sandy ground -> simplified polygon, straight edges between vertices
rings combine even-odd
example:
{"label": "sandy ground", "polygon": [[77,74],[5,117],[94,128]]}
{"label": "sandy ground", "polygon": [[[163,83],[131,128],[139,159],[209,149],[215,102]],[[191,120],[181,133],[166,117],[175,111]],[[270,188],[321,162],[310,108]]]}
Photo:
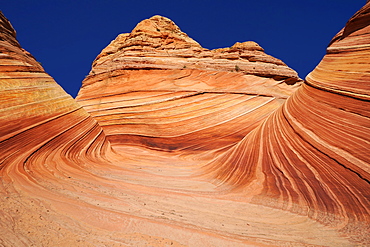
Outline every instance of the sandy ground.
{"label": "sandy ground", "polygon": [[160,152],[137,147],[116,147],[116,152],[120,154],[114,163],[103,165],[86,164],[86,167],[74,167],[64,163],[44,164],[39,167],[29,167],[25,175],[21,176],[15,171],[3,175],[0,198],[1,211],[0,218],[0,246],[351,246],[351,242],[332,228],[323,225],[304,216],[251,203],[241,192],[233,192],[216,186],[199,175],[204,158],[196,155],[183,155]]}

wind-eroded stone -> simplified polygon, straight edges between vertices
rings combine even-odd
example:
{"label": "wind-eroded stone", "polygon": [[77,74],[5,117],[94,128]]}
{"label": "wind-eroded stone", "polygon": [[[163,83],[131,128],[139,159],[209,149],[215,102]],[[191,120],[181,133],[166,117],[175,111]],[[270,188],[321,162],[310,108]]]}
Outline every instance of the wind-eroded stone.
{"label": "wind-eroded stone", "polygon": [[297,73],[288,67],[280,60],[265,54],[263,49],[255,42],[237,43],[229,48],[210,50],[203,48],[179,29],[171,20],[160,16],[155,16],[139,23],[130,34],[121,34],[97,56],[89,76],[83,81],[83,85],[76,99],[102,126],[110,141],[115,144],[133,144],[163,150],[201,150],[222,149],[239,141],[252,129],[283,102],[300,85]]}
{"label": "wind-eroded stone", "polygon": [[255,42],[237,43],[232,47],[208,51],[192,40],[168,19],[157,16],[140,23],[131,34],[121,35],[98,56],[77,98],[91,116],[60,88],[33,57],[21,48],[15,37],[15,32],[8,20],[0,13],[0,246],[290,246],[369,246],[370,204],[370,171],[368,151],[370,147],[369,100],[370,2],[356,14],[333,40],[324,59],[296,92],[297,85],[288,85],[299,80],[293,71],[278,60],[269,56]]}
{"label": "wind-eroded stone", "polygon": [[368,153],[370,149],[370,82],[370,4],[368,3],[350,19],[345,28],[336,35],[327,49],[327,53],[315,70],[307,76],[305,84],[301,87],[276,111],[267,118],[265,122],[245,136],[243,140],[208,165],[205,173],[211,177],[216,177],[219,184],[242,188],[246,196],[250,194],[255,202],[307,215],[316,220],[340,229],[340,231],[367,245],[370,221],[370,157]]}
{"label": "wind-eroded stone", "polygon": [[197,69],[215,71],[236,71],[245,74],[272,78],[292,84],[300,80],[296,72],[288,67],[280,60],[266,54],[263,49],[257,43],[250,41],[242,43],[238,42],[229,48],[225,48],[210,50],[203,48],[186,34],[181,31],[177,25],[167,18],[159,16],[153,16],[152,18],[142,21],[129,33],[121,34],[106,47],[96,58],[89,76],[84,82],[80,97],[84,97],[87,92],[84,87],[92,83],[96,83],[96,79],[90,78],[105,73],[125,69],[131,70],[138,69]]}

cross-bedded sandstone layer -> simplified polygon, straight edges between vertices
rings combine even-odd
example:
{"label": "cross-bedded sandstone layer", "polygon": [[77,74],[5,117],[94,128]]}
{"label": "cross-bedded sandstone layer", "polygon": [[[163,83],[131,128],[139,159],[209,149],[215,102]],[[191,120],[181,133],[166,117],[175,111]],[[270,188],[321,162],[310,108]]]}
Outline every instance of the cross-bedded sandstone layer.
{"label": "cross-bedded sandstone layer", "polygon": [[103,156],[109,151],[109,143],[105,140],[105,136],[97,122],[90,117],[88,113],[77,104],[73,98],[66,94],[62,88],[48,75],[30,53],[21,48],[15,37],[15,31],[5,17],[1,14],[0,39],[0,81],[1,106],[0,125],[0,167],[1,171],[8,171],[16,169],[20,171],[27,169],[28,164],[38,157],[45,155],[45,160],[50,150],[58,149],[59,155],[62,159],[70,159],[79,160],[94,158],[89,155],[89,150],[94,149],[101,150],[97,153]]}
{"label": "cross-bedded sandstone layer", "polygon": [[[369,25],[369,3],[356,14],[333,40],[326,55],[318,67],[308,76],[306,81],[290,98],[286,99],[295,88],[291,86],[293,76],[248,73],[243,67],[232,63],[244,59],[212,58],[216,63],[208,66],[204,59],[183,68],[171,68],[171,59],[158,58],[159,68],[153,69],[150,64],[137,69],[120,68],[109,72],[109,65],[125,66],[109,57],[120,53],[119,59],[126,59],[126,51],[119,42],[106,48],[97,59],[91,73],[84,83],[79,98],[93,118],[59,87],[32,56],[21,48],[15,37],[15,32],[6,18],[0,14],[0,120],[0,245],[5,246],[285,246],[366,246],[370,244],[369,233],[369,162],[367,153],[370,147],[369,128]],[[141,39],[134,39],[147,32],[153,38],[152,32],[166,32],[161,27],[168,25],[177,30],[166,18],[156,17],[158,25],[153,28],[150,20],[139,24],[130,46]],[[172,50],[176,39],[180,50],[192,47],[208,52],[180,31],[176,31],[164,46]],[[143,135],[137,135],[136,140],[131,132],[123,139],[123,117],[135,121],[139,131],[162,136],[160,141],[150,141]],[[235,48],[263,52],[255,43],[243,43],[230,48],[210,52],[226,54]],[[198,132],[189,138],[169,139],[168,135],[177,135],[195,128]],[[116,121],[120,129],[115,140],[109,126],[103,122]],[[263,110],[261,101],[264,97],[276,102]],[[224,111],[228,112],[240,121],[229,120]],[[219,116],[221,128],[217,129],[215,116]],[[280,64],[288,74],[292,70]],[[246,135],[237,137],[238,129]],[[184,80],[178,79],[181,73],[185,73]],[[128,55],[127,65],[134,60]],[[150,90],[143,90],[143,82]],[[243,115],[251,117],[249,123]],[[202,127],[209,126],[208,133]],[[250,115],[254,110],[260,114]],[[109,110],[119,110],[113,114]]]}
{"label": "cross-bedded sandstone layer", "polygon": [[141,22],[128,34],[121,34],[104,49],[96,58],[89,76],[85,79],[77,98],[78,102],[97,120],[112,143],[119,144],[141,145],[161,150],[207,150],[222,149],[234,144],[238,141],[274,110],[296,89],[300,81],[296,72],[289,68],[280,60],[266,54],[256,42],[237,43],[231,47],[213,50],[202,48],[199,44],[184,33],[169,18],[155,16]]}
{"label": "cross-bedded sandstone layer", "polygon": [[246,195],[252,195],[252,201],[307,215],[319,221],[339,228],[353,237],[364,236],[369,233],[370,211],[370,128],[370,82],[370,4],[368,3],[348,21],[347,26],[335,36],[327,49],[327,53],[318,66],[307,76],[306,81],[283,105],[254,130],[244,137],[242,141],[209,164],[207,168],[207,175],[216,176],[218,183],[242,188]]}

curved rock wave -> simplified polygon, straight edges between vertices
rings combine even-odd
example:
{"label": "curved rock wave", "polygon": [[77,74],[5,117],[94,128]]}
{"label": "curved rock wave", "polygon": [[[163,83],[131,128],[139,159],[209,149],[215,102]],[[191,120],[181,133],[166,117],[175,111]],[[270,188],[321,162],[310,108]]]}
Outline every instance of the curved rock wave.
{"label": "curved rock wave", "polygon": [[221,156],[210,162],[206,168],[207,176],[214,176],[220,184],[239,188],[253,197],[252,201],[303,214],[326,224],[333,224],[358,239],[365,238],[364,234],[369,231],[368,224],[370,220],[370,159],[368,154],[370,139],[369,67],[370,47],[370,4],[368,3],[350,19],[345,28],[336,35],[328,48],[328,52],[316,69],[307,76],[306,81],[282,106],[235,146]]}
{"label": "curved rock wave", "polygon": [[369,148],[369,111],[366,68],[368,53],[369,4],[367,4],[333,40],[323,61],[298,90],[299,77],[281,61],[264,54],[263,49],[253,42],[236,43],[234,47],[208,51],[183,33],[168,19],[156,16],[138,25],[131,34],[121,35],[99,55],[78,96],[83,108],[64,92],[29,53],[22,49],[16,39],[14,29],[4,16],[0,14],[0,151],[0,245],[7,246],[232,246],[340,246],[369,245]]}
{"label": "curved rock wave", "polygon": [[[2,151],[0,157],[0,168],[4,169],[11,163],[13,159],[26,161],[31,159],[31,157],[41,152],[46,145],[49,149],[59,148],[60,143],[54,141],[55,138],[62,139],[67,142],[79,139],[86,135],[90,135],[90,140],[84,144],[84,148],[75,148],[75,152],[79,152],[79,156],[82,157],[86,154],[82,149],[88,149],[92,146],[96,145],[95,140],[101,139],[100,136],[105,139],[102,130],[94,120],[75,102],[73,98],[66,94],[62,88],[47,74],[33,56],[20,47],[16,39],[14,30],[6,18],[1,14],[0,22],[1,26],[0,47],[1,55],[0,76],[1,82],[0,95],[2,103],[0,122],[0,145]],[[104,141],[101,146],[108,147],[108,142]],[[103,148],[100,152],[104,153],[106,152]],[[54,142],[54,147],[49,145]]]}
{"label": "curved rock wave", "polygon": [[113,145],[137,145],[165,151],[185,150],[192,151],[199,151],[223,149],[236,143],[283,102],[301,84],[297,74],[280,60],[266,54],[258,44],[252,41],[236,44],[229,48],[210,50],[203,48],[195,41],[182,32],[178,26],[166,17],[156,16],[141,22],[128,34],[121,34],[104,49],[96,58],[89,76],[85,79],[76,100],[99,122]]}

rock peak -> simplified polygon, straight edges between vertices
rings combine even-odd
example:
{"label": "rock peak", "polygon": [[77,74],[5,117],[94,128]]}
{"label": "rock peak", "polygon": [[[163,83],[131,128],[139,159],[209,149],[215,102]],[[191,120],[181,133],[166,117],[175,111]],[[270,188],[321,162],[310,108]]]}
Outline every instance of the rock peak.
{"label": "rock peak", "polygon": [[180,28],[170,19],[159,15],[156,15],[152,17],[139,22],[136,26],[132,31],[128,39],[137,39],[145,41],[145,40],[150,41],[154,44],[163,44],[162,47],[166,49],[173,49],[177,48],[182,45],[184,45],[187,47],[201,47],[198,43],[189,37],[186,33],[182,32]]}
{"label": "rock peak", "polygon": [[16,32],[13,27],[9,21],[0,10],[0,41],[6,41],[10,43],[15,46],[20,47],[20,46],[17,40],[16,39]]}
{"label": "rock peak", "polygon": [[133,32],[147,31],[152,32],[160,32],[167,31],[179,33],[182,33],[179,27],[171,20],[169,18],[158,15],[156,15],[148,19],[146,19],[138,23],[136,27],[133,30]]}
{"label": "rock peak", "polygon": [[254,75],[267,78],[273,78],[277,80],[282,80],[289,85],[301,81],[296,72],[287,66],[284,62],[265,53],[263,48],[254,41],[237,42],[231,47],[211,50],[204,48],[180,29],[173,21],[168,18],[159,15],[155,15],[138,23],[131,33],[127,33],[121,34],[114,40],[98,55],[93,64],[91,76],[109,71],[113,68],[126,70],[149,69],[191,69],[212,71],[235,72],[241,73],[247,75]]}
{"label": "rock peak", "polygon": [[234,50],[244,50],[257,51],[261,51],[263,52],[264,50],[259,44],[253,41],[246,41],[246,42],[239,43],[241,42],[237,42],[229,49]]}

